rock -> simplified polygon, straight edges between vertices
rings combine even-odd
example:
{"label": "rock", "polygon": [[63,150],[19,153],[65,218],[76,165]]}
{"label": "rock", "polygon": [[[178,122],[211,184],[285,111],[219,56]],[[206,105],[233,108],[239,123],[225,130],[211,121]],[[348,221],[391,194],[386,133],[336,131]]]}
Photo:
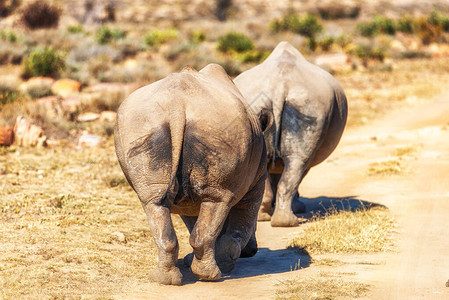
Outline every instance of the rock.
{"label": "rock", "polygon": [[398,52],[403,52],[407,50],[403,43],[398,40],[393,40],[390,45],[391,50]]}
{"label": "rock", "polygon": [[48,96],[41,98],[37,99],[35,103],[45,112],[46,116],[50,118],[54,118],[62,115],[62,110],[60,104],[60,100],[55,96]]}
{"label": "rock", "polygon": [[19,90],[29,95],[34,98],[38,98],[43,97],[50,95],[51,95],[51,90],[52,86],[55,82],[53,78],[47,77],[32,77],[27,81],[23,83],[19,86]]}
{"label": "rock", "polygon": [[81,85],[81,83],[77,81],[70,79],[62,79],[55,81],[51,88],[51,90],[54,94],[59,95],[63,97],[66,97],[74,93],[79,92]]}
{"label": "rock", "polygon": [[125,234],[119,231],[116,231],[111,234],[113,239],[114,240],[115,240],[121,243],[127,243],[127,240],[125,235],[123,235]]}
{"label": "rock", "polygon": [[5,146],[10,146],[14,141],[14,133],[13,128],[2,126],[0,126],[0,145]]}
{"label": "rock", "polygon": [[102,111],[100,115],[100,121],[115,122],[116,118],[116,112],[112,111]]}
{"label": "rock", "polygon": [[315,60],[315,64],[316,64],[327,69],[330,69],[331,71],[350,70],[352,69],[352,63],[351,58],[347,55],[343,53],[336,53],[334,54],[327,54],[319,55]]}
{"label": "rock", "polygon": [[76,96],[71,96],[63,99],[60,104],[62,110],[64,114],[69,115],[76,113],[81,110],[83,102],[81,98]]}
{"label": "rock", "polygon": [[100,114],[95,113],[91,112],[87,112],[82,114],[81,114],[77,117],[77,121],[80,122],[88,122],[98,120],[100,118]]}
{"label": "rock", "polygon": [[83,147],[95,147],[99,145],[102,141],[102,138],[99,136],[91,134],[82,134],[84,135],[80,136],[78,143],[78,146]]}
{"label": "rock", "polygon": [[37,147],[46,146],[46,142],[47,138],[42,128],[39,126],[33,124],[24,117],[22,116],[18,116],[15,123],[14,128],[15,143],[19,146],[30,147]]}
{"label": "rock", "polygon": [[445,44],[443,44],[431,43],[428,48],[428,52],[434,57],[448,57],[449,55],[449,45]]}

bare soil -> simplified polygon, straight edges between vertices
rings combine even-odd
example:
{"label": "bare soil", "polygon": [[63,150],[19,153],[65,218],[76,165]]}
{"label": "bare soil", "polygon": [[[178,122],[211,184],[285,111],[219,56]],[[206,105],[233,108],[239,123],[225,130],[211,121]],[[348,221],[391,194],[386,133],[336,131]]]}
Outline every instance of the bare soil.
{"label": "bare soil", "polygon": [[[260,250],[254,257],[239,260],[233,273],[218,282],[205,282],[197,280],[184,268],[185,282],[182,287],[164,286],[152,283],[131,287],[118,298],[185,299],[273,299],[281,282],[288,279],[317,277],[324,272],[336,273],[341,278],[370,285],[370,291],[366,294],[365,299],[449,299],[449,288],[444,285],[449,280],[449,240],[447,236],[447,229],[449,210],[449,187],[447,179],[449,172],[449,97],[445,93],[431,100],[417,101],[412,105],[406,103],[373,122],[364,126],[347,130],[337,150],[327,161],[311,170],[301,186],[301,194],[309,212],[314,210],[344,203],[355,206],[359,201],[386,206],[398,222],[397,243],[394,251],[368,254],[340,254],[309,256],[287,249],[288,239],[302,230],[301,226],[294,228],[273,228],[267,223],[259,223],[257,233]],[[368,175],[368,165],[393,158],[399,159],[404,167],[399,175]],[[416,150],[397,157],[395,153],[403,147]],[[336,261],[338,264],[314,263],[327,260]],[[190,250],[181,248],[180,258]],[[310,212],[299,217],[309,218]]]}

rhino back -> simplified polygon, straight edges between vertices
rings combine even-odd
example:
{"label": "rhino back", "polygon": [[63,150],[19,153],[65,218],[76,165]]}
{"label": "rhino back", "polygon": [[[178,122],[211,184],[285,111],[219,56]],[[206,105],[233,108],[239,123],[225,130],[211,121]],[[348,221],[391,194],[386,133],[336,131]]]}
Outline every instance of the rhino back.
{"label": "rhino back", "polygon": [[[155,178],[151,181],[169,183],[172,179],[171,167],[176,164],[176,179],[179,186],[177,199],[201,197],[207,186],[219,186],[233,190],[237,194],[244,194],[260,174],[258,167],[262,160],[263,139],[260,127],[252,112],[242,103],[242,99],[228,86],[215,80],[209,80],[205,74],[186,72],[172,74],[162,80],[140,89],[129,96],[123,103],[118,112],[116,131],[116,138],[123,149],[125,166],[127,159],[143,155],[151,166],[146,169],[148,174],[139,174],[135,176],[154,177],[155,174],[164,178]],[[172,148],[175,141],[182,145],[178,161],[174,161]],[[176,122],[184,122],[182,134],[175,134],[170,130]],[[248,176],[237,178],[236,174],[243,174],[245,169]]]}

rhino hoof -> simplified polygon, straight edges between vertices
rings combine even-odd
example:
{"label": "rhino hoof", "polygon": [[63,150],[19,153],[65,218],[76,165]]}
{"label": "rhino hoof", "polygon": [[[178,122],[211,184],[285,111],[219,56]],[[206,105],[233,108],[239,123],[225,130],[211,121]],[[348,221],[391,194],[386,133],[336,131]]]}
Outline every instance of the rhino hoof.
{"label": "rhino hoof", "polygon": [[192,262],[191,265],[191,269],[192,273],[201,279],[212,281],[219,280],[222,276],[221,272],[217,265],[214,262],[213,266],[212,264],[208,264],[199,260],[194,257]]}
{"label": "rhino hoof", "polygon": [[271,219],[271,226],[274,227],[294,227],[299,225],[299,223],[298,219],[291,211],[283,212],[277,212],[275,211]]}
{"label": "rhino hoof", "polygon": [[216,241],[215,254],[217,263],[221,271],[226,274],[230,273],[234,269],[236,261],[241,255],[241,248],[239,243],[233,238],[228,234],[224,234],[226,235],[221,236],[217,242]]}
{"label": "rhino hoof", "polygon": [[259,211],[258,216],[258,217],[257,221],[262,222],[266,221],[270,221],[271,219],[270,213],[269,215],[268,213]]}
{"label": "rhino hoof", "polygon": [[174,268],[168,271],[162,270],[158,268],[154,269],[155,270],[150,271],[149,277],[151,281],[166,285],[181,285],[182,283],[182,277],[183,277],[180,271],[177,267],[174,267]]}

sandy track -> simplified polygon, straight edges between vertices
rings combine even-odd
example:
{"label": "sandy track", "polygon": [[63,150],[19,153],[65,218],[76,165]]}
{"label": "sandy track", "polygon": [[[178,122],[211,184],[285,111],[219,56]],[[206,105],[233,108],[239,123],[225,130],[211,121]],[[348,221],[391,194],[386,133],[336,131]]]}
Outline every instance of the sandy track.
{"label": "sandy track", "polygon": [[[449,299],[449,288],[444,285],[449,278],[449,105],[449,98],[433,100],[412,105],[408,104],[371,124],[346,132],[336,152],[324,163],[312,169],[300,188],[308,209],[318,209],[323,206],[344,202],[354,205],[360,200],[387,206],[398,221],[397,246],[395,252],[357,255],[341,255],[337,258],[345,263],[340,266],[316,266],[310,263],[310,258],[286,249],[287,238],[300,231],[302,227],[292,228],[271,228],[268,223],[259,223],[257,233],[260,250],[253,258],[240,259],[231,275],[218,282],[200,282],[184,268],[185,282],[181,287],[162,286],[151,282],[144,286],[132,287],[119,298],[164,299],[268,299],[273,299],[279,282],[286,279],[313,277],[323,270],[338,273],[345,279],[367,283],[373,286],[365,299]],[[394,150],[408,145],[417,149],[416,153],[401,158],[407,169],[403,174],[385,177],[367,176],[366,171],[370,163],[390,158]]]}

